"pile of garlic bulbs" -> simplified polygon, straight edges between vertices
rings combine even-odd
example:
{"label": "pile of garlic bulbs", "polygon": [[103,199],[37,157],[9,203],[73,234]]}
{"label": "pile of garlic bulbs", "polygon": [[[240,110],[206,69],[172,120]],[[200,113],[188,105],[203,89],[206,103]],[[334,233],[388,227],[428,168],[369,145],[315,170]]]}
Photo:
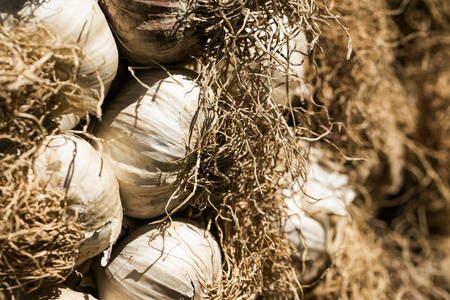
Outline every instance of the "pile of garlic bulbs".
{"label": "pile of garlic bulbs", "polygon": [[120,199],[117,180],[109,167],[91,145],[76,135],[58,135],[77,127],[82,118],[90,118],[90,114],[101,118],[101,105],[118,69],[118,51],[114,37],[96,0],[67,1],[63,0],[21,1],[0,1],[0,41],[2,74],[0,78],[1,126],[0,166],[1,178],[0,207],[2,216],[1,235],[0,296],[2,290],[19,290],[29,291],[43,284],[60,282],[68,276],[75,266],[105,251],[106,258],[120,231],[123,214]]}
{"label": "pile of garlic bulbs", "polygon": [[[83,239],[77,249],[78,253],[75,269],[92,264],[90,271],[94,271],[99,300],[133,299],[207,299],[213,290],[218,290],[224,277],[229,275],[224,269],[231,260],[223,261],[223,233],[213,219],[202,220],[202,225],[174,214],[186,207],[195,191],[187,190],[182,177],[199,157],[195,156],[204,119],[200,100],[205,92],[197,80],[201,75],[175,64],[187,64],[198,49],[199,38],[195,27],[186,27],[173,36],[174,25],[184,18],[188,3],[182,2],[141,1],[93,0],[68,1],[64,0],[28,1],[18,4],[0,0],[2,5],[0,16],[6,28],[43,26],[66,43],[78,47],[82,53],[74,68],[65,71],[76,78],[74,84],[83,92],[69,96],[51,116],[60,126],[36,138],[39,144],[28,174],[45,190],[64,194],[63,206],[82,231]],[[311,154],[308,167],[308,179],[304,186],[295,181],[283,192],[286,202],[285,234],[295,249],[294,261],[307,264],[299,282],[310,283],[326,268],[330,256],[336,251],[337,241],[330,247],[330,227],[335,225],[329,216],[347,217],[346,207],[353,199],[354,193],[347,189],[348,183],[345,177],[320,166],[319,161]],[[302,83],[306,46],[306,32],[298,31],[292,45],[279,50],[277,59],[288,60],[289,70],[273,69],[274,85],[270,90],[276,106],[288,108],[293,97],[286,98],[286,89],[293,95],[304,94]],[[117,73],[119,54],[130,63],[148,66],[132,69],[126,82],[117,81],[113,94],[108,92]],[[66,288],[50,290],[65,300]],[[64,72],[56,72],[55,81],[65,80]],[[81,129],[79,123],[85,116],[87,125]],[[132,231],[123,230],[127,223],[126,215]],[[115,34],[108,27],[105,15]],[[91,117],[97,122],[89,123]]]}
{"label": "pile of garlic bulbs", "polygon": [[[118,96],[109,98],[110,103],[103,105],[103,101],[117,72],[118,64],[118,53],[115,39],[97,2],[93,0],[80,0],[75,3],[63,0],[7,2],[1,0],[0,17],[5,30],[32,31],[40,27],[59,43],[68,45],[67,49],[73,49],[75,61],[73,67],[66,68],[55,63],[54,77],[47,79],[51,88],[65,80],[74,86],[74,93],[61,95],[58,109],[49,114],[59,127],[51,132],[45,131],[32,142],[36,144],[28,176],[45,192],[63,195],[64,201],[60,205],[70,219],[81,229],[82,241],[73,252],[77,255],[75,268],[80,268],[90,264],[93,257],[99,257],[99,268],[105,267],[110,261],[110,254],[123,228],[123,212],[134,217],[149,219],[163,216],[180,204],[184,198],[170,199],[177,187],[177,173],[184,168],[183,160],[195,145],[196,138],[195,127],[191,132],[191,125],[197,113],[200,90],[195,82],[197,74],[184,69],[155,69],[140,72],[119,90]],[[202,295],[206,293],[205,284],[211,286],[221,278],[221,258],[220,249],[211,234],[191,224],[176,222],[166,232],[172,236],[180,230],[190,237],[185,246],[177,248],[179,259],[178,264],[184,261],[183,256],[187,254],[192,261],[183,268],[192,274],[186,279],[182,268],[177,280],[187,283],[178,293],[189,295]],[[99,118],[99,127],[93,136],[84,130],[76,131],[79,121],[90,114]],[[1,155],[10,155],[10,148],[15,149],[14,141],[1,143]],[[189,250],[203,247],[206,257],[201,257]],[[162,254],[165,248],[155,249],[155,258]],[[170,237],[161,235],[163,247]],[[54,53],[50,52],[38,62],[43,62]],[[192,280],[196,282],[193,290],[188,291]],[[67,297],[61,290],[51,292]],[[25,291],[34,289],[32,283]],[[206,266],[199,268],[203,260]],[[20,156],[21,148],[15,152]],[[178,289],[178,282],[172,289]],[[46,284],[45,280],[36,284]],[[59,282],[65,278],[60,275]]]}

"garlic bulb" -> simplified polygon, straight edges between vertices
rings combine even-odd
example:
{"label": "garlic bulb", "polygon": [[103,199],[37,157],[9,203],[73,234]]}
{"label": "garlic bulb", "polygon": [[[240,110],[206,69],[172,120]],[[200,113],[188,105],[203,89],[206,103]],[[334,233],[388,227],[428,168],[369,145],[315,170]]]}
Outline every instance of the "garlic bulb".
{"label": "garlic bulb", "polygon": [[[184,199],[170,199],[177,186],[177,172],[186,166],[180,161],[186,154],[190,146],[190,126],[198,107],[199,89],[191,77],[192,73],[186,70],[170,70],[170,77],[165,71],[157,69],[143,72],[137,76],[145,86],[134,80],[125,85],[116,97],[104,111],[104,117],[98,128],[96,135],[103,140],[98,146],[99,150],[104,158],[110,163],[119,181],[121,197],[125,215],[137,218],[152,218],[166,213],[178,205]],[[195,138],[196,130],[195,123],[193,137]]]}
{"label": "garlic bulb", "polygon": [[96,298],[89,294],[74,291],[69,288],[59,285],[54,286],[50,286],[45,288],[41,288],[37,290],[23,296],[18,299],[23,300],[43,300],[47,299],[58,300],[96,300]]}
{"label": "garlic bulb", "polygon": [[100,299],[104,300],[141,299],[156,299],[161,300],[168,299],[205,299],[205,287],[215,287],[221,278],[221,257],[220,248],[210,232],[197,226],[193,222],[184,220],[174,220],[168,224],[158,225],[144,225],[133,232],[114,248],[112,259],[106,268],[98,268],[94,270],[96,274]]}
{"label": "garlic bulb", "polygon": [[[299,100],[306,97],[309,92],[304,80],[305,72],[305,66],[307,59],[306,54],[308,51],[308,46],[305,31],[299,31],[293,38],[289,40],[289,43],[283,44],[282,48],[277,57],[279,60],[288,66],[288,70],[273,70],[272,72],[273,84],[272,97],[276,104],[288,107],[291,105],[296,106],[300,104]],[[281,40],[285,39],[284,35],[281,31]],[[286,77],[288,80],[288,84],[287,86]]]}
{"label": "garlic bulb", "polygon": [[[329,260],[327,249],[327,233],[323,225],[316,220],[307,216],[301,210],[297,209],[298,210],[290,210],[285,226],[285,232],[287,237],[298,251],[293,257],[294,261],[303,272],[302,273],[300,281],[304,284],[310,283],[317,279],[326,268]],[[304,270],[302,264],[302,263],[304,263]]]}
{"label": "garlic bulb", "polygon": [[[74,1],[68,0],[26,1],[22,0],[18,1],[0,0],[0,19],[3,25],[7,28],[18,26],[25,28],[39,25],[45,27],[65,43],[78,45],[81,49],[83,55],[80,59],[79,64],[72,72],[77,75],[77,84],[83,89],[84,93],[81,98],[71,102],[71,107],[60,112],[60,115],[55,116],[60,125],[61,130],[70,129],[76,125],[81,118],[90,113],[101,116],[100,106],[104,96],[107,92],[116,74],[118,66],[118,50],[112,33],[100,8],[95,0],[80,0]],[[63,77],[67,75],[59,74]]]}
{"label": "garlic bulb", "polygon": [[197,28],[189,24],[189,17],[186,13],[188,1],[170,1],[136,0],[127,1],[117,0],[101,0],[99,3],[105,14],[119,41],[119,46],[127,59],[135,64],[152,65],[158,64],[163,65],[173,65],[184,63],[201,50]]}
{"label": "garlic bulb", "polygon": [[[260,41],[271,41],[267,43],[272,43],[274,55],[268,55],[266,47],[268,46],[263,43],[259,46],[261,49],[249,49],[251,56],[255,56],[255,51],[258,51],[259,56],[265,55],[268,61],[263,63],[270,65],[270,72],[271,80],[270,84],[271,90],[271,97],[276,104],[284,107],[297,106],[300,104],[299,100],[306,98],[309,93],[304,77],[305,75],[305,65],[307,62],[307,54],[309,51],[305,29],[303,28],[290,25],[290,20],[286,17],[279,19],[269,19],[270,26],[267,28],[263,26],[259,31],[251,28],[245,28],[246,33],[256,35]],[[256,69],[258,68],[260,63],[254,63]],[[231,70],[228,76],[234,76]]]}
{"label": "garlic bulb", "polygon": [[307,179],[305,183],[297,182],[293,182],[290,189],[283,190],[284,195],[294,201],[299,207],[310,215],[314,216],[326,214],[343,216],[347,215],[347,207],[354,199],[356,195],[354,190],[349,184],[347,175],[339,172],[337,166],[321,156],[320,150],[312,148],[307,160]]}
{"label": "garlic bulb", "polygon": [[288,239],[296,250],[292,257],[294,262],[301,271],[301,274],[299,279],[302,284],[309,284],[315,281],[322,273],[326,268],[330,260],[330,249],[328,232],[331,222],[322,218],[317,220],[307,215],[301,208],[298,202],[295,202],[292,197],[285,197],[286,207],[286,220],[284,230]]}
{"label": "garlic bulb", "polygon": [[[286,222],[285,230],[288,237],[295,245],[298,250],[305,247],[309,250],[319,252],[326,252],[326,233],[324,227],[316,220],[305,215],[305,213],[300,210],[296,211],[298,212],[291,211]],[[310,261],[311,252],[306,253],[306,259]]]}
{"label": "garlic bulb", "polygon": [[305,268],[302,273],[300,280],[303,284],[311,283],[319,277],[329,264],[330,259],[342,245],[344,232],[342,232],[347,220],[347,207],[355,199],[355,192],[348,182],[348,176],[338,171],[337,165],[327,160],[319,149],[311,148],[306,161],[306,168],[307,174],[305,182],[297,181],[292,181],[287,188],[282,191],[286,206],[286,215],[285,234],[299,252],[292,258],[300,265],[305,262]]}
{"label": "garlic bulb", "polygon": [[[120,200],[118,183],[111,169],[90,144],[80,138],[70,135],[59,135],[57,136],[49,136],[37,151],[37,155],[33,163],[33,172],[40,185],[44,186],[48,189],[55,189],[65,193],[68,204],[68,209],[74,211],[77,215],[77,222],[82,228],[85,238],[79,250],[78,264],[82,264],[85,260],[98,254],[114,244],[121,230],[122,220],[122,209]],[[108,252],[105,252],[107,258]]]}

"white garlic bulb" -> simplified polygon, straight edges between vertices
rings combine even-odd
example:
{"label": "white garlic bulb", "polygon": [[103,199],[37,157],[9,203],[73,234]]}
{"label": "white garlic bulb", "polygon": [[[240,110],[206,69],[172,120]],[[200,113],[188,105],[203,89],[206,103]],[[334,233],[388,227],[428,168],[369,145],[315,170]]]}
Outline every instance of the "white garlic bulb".
{"label": "white garlic bulb", "polygon": [[285,233],[299,253],[293,258],[299,263],[306,263],[300,281],[304,283],[312,283],[326,268],[330,259],[341,246],[343,233],[338,232],[347,220],[347,207],[355,199],[355,192],[348,182],[348,176],[338,171],[337,165],[327,160],[319,149],[311,148],[306,160],[306,168],[307,176],[304,182],[300,179],[291,182],[288,188],[284,189],[282,193],[286,204],[286,220]]}
{"label": "white garlic bulb", "polygon": [[98,286],[100,300],[145,299],[167,300],[172,299],[205,299],[205,287],[215,287],[221,279],[221,255],[219,246],[210,232],[197,226],[193,222],[185,220],[174,220],[168,224],[158,225],[145,225],[134,231],[114,248],[112,259],[106,268],[99,267],[95,270]]}
{"label": "white garlic bulb", "polygon": [[[285,227],[285,231],[289,239],[293,242],[297,249],[300,249],[305,247],[309,250],[319,252],[326,252],[326,235],[325,228],[316,220],[305,215],[303,211],[299,210],[295,211],[294,210],[290,210],[286,223]],[[306,260],[310,259],[310,251],[306,255]]]}
{"label": "white garlic bulb", "polygon": [[[66,111],[57,112],[61,115],[54,116],[60,125],[61,130],[67,130],[77,125],[78,121],[88,113],[101,116],[101,104],[116,74],[118,67],[118,51],[114,38],[103,13],[95,0],[66,0],[26,1],[22,0],[16,1],[0,0],[0,19],[6,28],[18,26],[25,28],[39,25],[46,28],[64,42],[78,45],[81,49],[83,55],[80,59],[78,67],[73,71],[77,76],[77,84],[82,87],[84,94],[78,99],[74,99],[69,103],[73,106]],[[18,20],[17,24],[14,19]]]}
{"label": "white garlic bulb", "polygon": [[[264,63],[270,65],[270,75],[271,79],[270,83],[271,93],[271,97],[276,104],[283,107],[297,106],[300,104],[299,100],[308,97],[309,91],[304,79],[305,73],[305,64],[307,63],[308,45],[305,29],[289,25],[289,19],[285,17],[281,19],[269,19],[270,27],[258,29],[250,28],[245,29],[246,33],[256,35],[260,41],[267,41],[273,48],[274,55],[269,55],[265,47],[269,46],[263,43],[259,45],[260,49],[256,49],[250,48],[249,51],[253,57],[257,50],[260,54],[258,55],[267,55],[269,62]],[[255,62],[255,68],[260,67]],[[231,71],[228,76],[234,76]]]}
{"label": "white garlic bulb", "polygon": [[292,201],[311,216],[324,215],[328,214],[332,215],[347,216],[347,206],[352,203],[356,195],[353,187],[349,184],[347,175],[339,171],[337,165],[321,156],[320,150],[311,147],[307,162],[307,176],[305,182],[299,181],[292,182],[291,188],[283,191],[284,195]]}
{"label": "white garlic bulb", "polygon": [[[170,70],[171,76],[162,70],[156,69],[143,72],[137,75],[139,79],[144,85],[134,80],[126,84],[119,93],[104,110],[104,117],[95,134],[103,140],[97,146],[102,155],[111,165],[119,182],[122,201],[125,215],[137,218],[150,218],[159,216],[174,208],[182,201],[181,197],[168,201],[177,187],[177,172],[186,166],[180,160],[186,155],[190,145],[190,126],[198,107],[199,89],[191,77],[192,73],[186,70]],[[195,139],[197,122],[194,123],[193,138]]]}
{"label": "white garlic bulb", "polygon": [[23,296],[18,299],[21,300],[43,300],[47,299],[58,300],[96,300],[96,298],[89,294],[74,291],[67,287],[60,285],[54,285],[56,286],[51,286],[39,289]]}
{"label": "white garlic bulb", "polygon": [[[307,61],[308,44],[307,43],[305,31],[303,30],[295,34],[294,38],[290,39],[288,43],[283,44],[281,51],[278,53],[277,58],[282,62],[287,65],[288,70],[273,70],[271,75],[273,79],[272,81],[273,85],[272,96],[273,100],[278,104],[286,107],[300,105],[299,99],[306,98],[309,93],[304,77],[305,75],[305,65]],[[285,39],[284,35],[281,31],[281,40]]]}
{"label": "white garlic bulb", "polygon": [[[72,135],[48,136],[37,152],[36,157],[33,163],[33,173],[29,176],[35,176],[39,184],[47,189],[55,189],[65,193],[68,204],[68,209],[74,211],[77,215],[77,224],[81,226],[85,238],[80,247],[77,262],[79,264],[109,248],[115,243],[121,230],[123,213],[120,200],[118,183],[112,170],[91,145],[82,139]],[[108,252],[106,252],[104,257],[108,259]]]}
{"label": "white garlic bulb", "polygon": [[119,41],[118,45],[126,58],[131,62],[135,64],[152,65],[175,65],[184,63],[192,58],[191,56],[199,54],[202,48],[199,37],[198,28],[190,24],[190,16],[186,14],[188,3],[187,1],[169,1],[135,0],[124,1],[120,0],[100,0],[100,4],[111,26],[116,34]]}
{"label": "white garlic bulb", "polygon": [[305,215],[303,211],[293,208],[294,209],[289,211],[284,230],[289,240],[290,240],[297,251],[293,257],[294,261],[302,271],[300,281],[304,284],[310,283],[317,279],[326,268],[329,261],[329,258],[327,250],[327,233],[323,225],[318,221]]}

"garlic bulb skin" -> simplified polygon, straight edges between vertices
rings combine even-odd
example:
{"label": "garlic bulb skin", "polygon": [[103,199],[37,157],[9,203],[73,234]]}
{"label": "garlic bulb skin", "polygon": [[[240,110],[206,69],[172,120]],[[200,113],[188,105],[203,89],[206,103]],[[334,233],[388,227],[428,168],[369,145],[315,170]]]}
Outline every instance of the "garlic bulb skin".
{"label": "garlic bulb skin", "polygon": [[285,197],[291,197],[296,204],[309,215],[316,217],[320,215],[330,215],[347,216],[347,206],[351,204],[356,196],[354,189],[349,183],[347,175],[339,171],[337,165],[322,156],[320,149],[311,148],[307,161],[306,171],[307,172],[306,182],[293,182],[290,189],[283,190]]}
{"label": "garlic bulb skin", "polygon": [[[199,90],[191,76],[192,72],[185,70],[170,70],[170,76],[163,70],[156,69],[143,72],[137,75],[139,79],[145,86],[134,80],[126,84],[119,93],[104,110],[104,117],[95,134],[102,140],[97,146],[101,154],[113,169],[119,182],[121,197],[125,215],[136,218],[153,218],[164,214],[178,205],[184,199],[173,199],[168,203],[170,198],[177,187],[177,172],[185,166],[179,161],[186,155],[190,145],[190,126],[198,107]],[[195,140],[196,130],[194,126],[193,136]]]}
{"label": "garlic bulb skin", "polygon": [[51,286],[39,289],[23,296],[18,299],[23,300],[50,300],[48,299],[57,300],[96,300],[96,298],[89,294],[74,291],[67,287],[59,285],[54,285],[56,286]]}
{"label": "garlic bulb skin", "polygon": [[[307,62],[307,56],[305,55],[308,51],[308,46],[305,31],[301,30],[294,38],[290,39],[288,44],[284,44],[277,58],[288,65],[288,87],[286,83],[286,74],[278,70],[272,71],[273,85],[272,97],[276,104],[286,107],[301,105],[299,100],[306,98],[309,93],[304,77],[305,75],[305,65]],[[284,38],[284,36],[281,32],[282,38]]]}
{"label": "garlic bulb skin", "polygon": [[54,122],[55,120],[61,132],[65,132],[70,130],[74,128],[79,124],[82,117],[83,116],[78,113],[70,112],[69,113],[65,113],[54,118]]}
{"label": "garlic bulb skin", "polygon": [[309,257],[312,251],[321,252],[326,252],[326,235],[325,228],[316,220],[305,215],[303,211],[299,210],[295,211],[291,210],[285,225],[285,231],[289,239],[293,242],[297,249],[305,248],[305,245],[308,250],[305,258],[311,260]]}
{"label": "garlic bulb skin", "polygon": [[[273,42],[276,52],[274,56],[270,56],[266,52],[265,45],[260,49],[248,49],[253,57],[258,50],[259,55],[265,55],[269,56],[267,63],[270,64],[270,72],[271,80],[270,84],[271,92],[271,97],[275,104],[284,108],[294,107],[300,105],[300,100],[306,98],[310,93],[304,79],[305,73],[305,66],[307,62],[307,55],[309,48],[305,28],[290,25],[289,19],[286,17],[280,20],[270,19],[270,27],[262,28],[262,30],[246,28],[245,31],[249,34],[254,34],[258,36],[259,40],[264,41],[268,40]],[[229,76],[234,76],[230,72]],[[255,67],[258,67],[256,63]]]}
{"label": "garlic bulb skin", "polygon": [[105,14],[119,41],[118,44],[127,59],[134,64],[149,65],[175,65],[184,63],[190,60],[191,56],[200,52],[200,46],[197,28],[193,26],[189,25],[186,12],[188,1],[129,0],[131,1],[114,0],[101,0],[99,3]]}
{"label": "garlic bulb skin", "polygon": [[[46,28],[66,43],[72,43],[81,47],[83,56],[80,57],[79,66],[73,72],[77,74],[77,83],[84,91],[84,98],[66,111],[62,111],[60,116],[55,117],[56,121],[62,123],[61,128],[66,130],[74,127],[79,119],[90,113],[101,116],[100,106],[116,74],[118,67],[118,51],[114,37],[96,0],[79,0],[75,1],[67,0],[26,1],[22,0],[16,1],[0,0],[1,9],[0,18],[6,28],[16,26],[22,27],[39,25]],[[64,114],[74,114],[76,118],[72,116],[68,120],[64,119]],[[13,17],[19,20],[19,24],[14,24]]]}
{"label": "garlic bulb skin", "polygon": [[305,284],[310,283],[319,277],[321,273],[325,270],[329,260],[329,257],[327,249],[327,232],[323,225],[318,221],[305,215],[305,213],[299,209],[292,206],[289,212],[284,229],[288,239],[298,251],[293,257],[294,263],[297,263],[302,272],[300,279],[301,283]]}
{"label": "garlic bulb skin", "polygon": [[205,299],[205,286],[216,286],[221,278],[221,255],[219,246],[210,232],[199,227],[191,221],[183,220],[174,220],[171,222],[163,225],[164,229],[159,225],[145,225],[140,227],[128,236],[114,248],[112,259],[106,268],[98,268],[94,270],[98,284],[99,296],[100,300],[145,299],[169,300],[176,299]]}
{"label": "garlic bulb skin", "polygon": [[[287,188],[282,191],[286,206],[286,216],[285,233],[292,244],[299,252],[292,258],[300,264],[305,263],[305,267],[300,277],[300,282],[309,284],[316,280],[327,267],[330,260],[342,245],[346,223],[348,219],[347,207],[354,199],[356,195],[352,187],[348,182],[348,177],[345,173],[341,173],[337,165],[330,161],[320,149],[309,147],[309,154],[306,158],[306,180],[289,181]],[[300,143],[301,148],[309,145]]]}
{"label": "garlic bulb skin", "polygon": [[89,143],[78,137],[66,134],[67,135],[49,136],[38,150],[37,155],[33,163],[33,171],[39,184],[49,189],[54,189],[65,192],[69,210],[77,212],[77,222],[82,228],[85,238],[79,249],[78,265],[90,258],[97,255],[111,246],[117,239],[121,229],[123,215],[119,193],[119,187],[113,171]]}

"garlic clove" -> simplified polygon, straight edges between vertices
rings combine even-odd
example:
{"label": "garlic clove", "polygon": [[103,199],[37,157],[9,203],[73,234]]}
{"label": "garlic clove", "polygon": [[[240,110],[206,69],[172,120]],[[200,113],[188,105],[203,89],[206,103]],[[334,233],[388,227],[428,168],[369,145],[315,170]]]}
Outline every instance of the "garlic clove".
{"label": "garlic clove", "polygon": [[295,210],[288,210],[288,214],[284,230],[288,239],[292,244],[296,250],[292,256],[293,260],[297,267],[301,272],[299,279],[302,284],[308,284],[314,282],[326,268],[330,259],[329,255],[327,241],[327,229],[318,221],[305,215],[303,211],[298,208]]}
{"label": "garlic clove", "polygon": [[79,124],[82,117],[79,113],[78,113],[71,112],[60,115],[59,115],[53,119],[58,125],[59,128],[61,132],[69,131],[70,130],[74,128]]}
{"label": "garlic clove", "polygon": [[104,117],[95,134],[102,140],[95,146],[112,167],[119,182],[122,201],[125,215],[136,218],[153,218],[164,214],[174,208],[182,201],[181,197],[169,200],[178,186],[177,175],[185,166],[182,161],[195,141],[198,124],[194,124],[193,133],[190,137],[190,126],[198,107],[199,89],[192,77],[192,73],[185,70],[169,70],[170,75],[165,71],[156,69],[143,72],[137,75],[139,79],[145,86],[135,80],[128,82],[119,93],[104,110]]}
{"label": "garlic clove", "polygon": [[[260,30],[253,28],[246,28],[244,29],[247,34],[256,35],[259,40],[263,41],[268,39],[273,40],[278,42],[279,46],[272,51],[276,52],[275,57],[270,57],[271,72],[270,73],[271,81],[270,85],[271,89],[271,99],[278,105],[284,108],[294,107],[300,105],[300,100],[307,98],[310,92],[305,81],[305,66],[308,62],[307,55],[309,48],[305,29],[289,25],[289,19],[285,17],[277,21],[274,19],[269,19],[271,26],[267,28],[265,27]],[[250,56],[254,56],[256,50],[251,48],[250,50]]]}
{"label": "garlic clove", "polygon": [[346,236],[345,227],[348,221],[347,207],[354,200],[355,194],[353,189],[348,183],[348,176],[338,171],[337,165],[327,160],[319,149],[311,148],[306,160],[306,181],[300,178],[296,181],[287,179],[287,187],[280,192],[285,199],[286,209],[286,218],[285,233],[292,244],[298,251],[293,258],[301,272],[299,279],[302,284],[309,284],[317,280],[330,263],[330,259],[341,247]]}
{"label": "garlic clove", "polygon": [[77,217],[76,222],[82,228],[85,238],[80,248],[77,264],[81,264],[85,260],[98,254],[114,244],[121,230],[122,214],[118,183],[112,170],[89,143],[78,137],[71,135],[48,136],[37,152],[36,157],[33,163],[33,171],[29,176],[35,176],[40,185],[48,189],[54,189],[65,193],[69,211],[74,211]]}
{"label": "garlic clove", "polygon": [[332,214],[341,216],[345,216],[347,213],[346,205],[341,199],[340,197],[336,197],[319,182],[314,181],[312,178],[309,178],[304,193],[304,196],[302,191],[297,192],[294,197],[296,201],[300,203],[301,207],[311,215],[322,214]]}
{"label": "garlic clove", "polygon": [[95,272],[99,289],[99,298],[109,300],[124,299],[204,299],[206,286],[214,287],[221,278],[221,259],[220,248],[211,233],[188,220],[173,220],[172,222],[162,225],[143,225],[129,235],[113,249],[113,257],[106,268],[96,267]]}

